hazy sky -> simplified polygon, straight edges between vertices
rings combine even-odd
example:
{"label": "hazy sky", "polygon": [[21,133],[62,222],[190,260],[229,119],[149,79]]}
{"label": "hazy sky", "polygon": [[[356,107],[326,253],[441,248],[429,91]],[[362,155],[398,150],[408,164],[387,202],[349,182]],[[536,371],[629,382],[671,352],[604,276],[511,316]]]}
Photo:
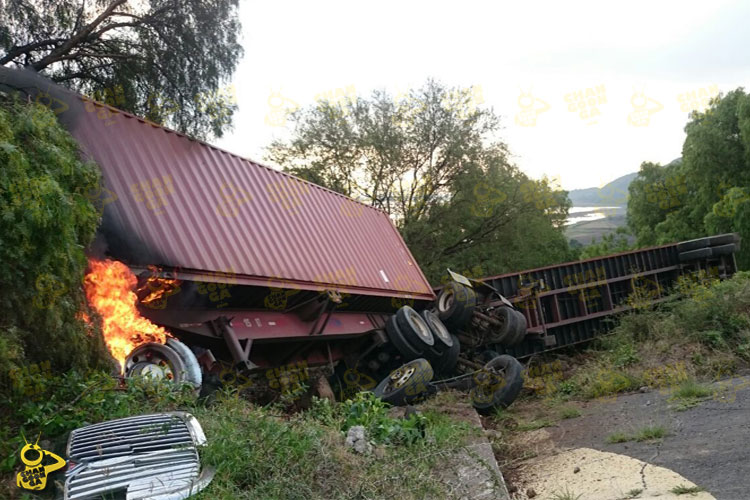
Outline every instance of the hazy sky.
{"label": "hazy sky", "polygon": [[474,86],[477,103],[493,108],[502,118],[503,128],[500,138],[508,144],[519,167],[535,179],[545,175],[557,178],[565,189],[598,186],[637,169],[642,161],[668,162],[680,155],[688,110],[705,105],[705,96],[750,84],[750,2],[716,1],[648,1],[617,2],[415,2],[240,2],[245,54],[234,77],[239,108],[233,132],[215,143],[223,148],[260,161],[270,140],[290,133],[283,109],[313,104],[319,95],[367,94],[380,87],[395,94],[420,85],[431,76],[449,85]]}

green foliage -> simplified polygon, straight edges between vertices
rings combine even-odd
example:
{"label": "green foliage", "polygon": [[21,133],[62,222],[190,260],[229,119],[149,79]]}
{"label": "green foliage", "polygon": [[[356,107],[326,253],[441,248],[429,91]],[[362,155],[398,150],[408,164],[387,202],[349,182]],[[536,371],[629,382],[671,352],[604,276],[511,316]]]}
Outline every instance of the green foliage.
{"label": "green foliage", "polygon": [[623,227],[619,227],[614,233],[606,234],[602,236],[601,241],[596,242],[594,238],[590,244],[581,248],[580,255],[580,259],[587,259],[631,250],[632,248],[628,241],[628,233],[627,229]]}
{"label": "green foliage", "polygon": [[235,106],[224,101],[216,92],[224,81],[228,81],[243,51],[238,41],[240,30],[237,0],[202,1],[198,0],[153,0],[149,2],[128,2],[120,0],[84,4],[76,0],[60,0],[53,2],[4,2],[3,22],[0,31],[0,65],[26,66],[76,90],[94,95],[98,99],[159,123],[165,123],[193,136],[220,135],[230,123]]}
{"label": "green foliage", "polygon": [[80,371],[73,370],[56,375],[42,376],[38,392],[31,397],[25,393],[14,391],[7,395],[0,396],[0,407],[14,409],[0,418],[0,456],[9,458],[0,464],[0,472],[8,472],[16,463],[17,453],[23,444],[21,435],[30,436],[40,434],[46,439],[63,438],[69,431],[92,422],[124,417],[147,411],[158,411],[177,407],[194,399],[193,388],[187,385],[175,388],[170,382],[136,378],[125,379],[123,387],[108,373],[93,371],[83,375]]}
{"label": "green foliage", "polygon": [[578,408],[571,406],[565,406],[560,409],[560,418],[564,419],[576,418],[582,415]]}
{"label": "green foliage", "polygon": [[[375,443],[392,444],[412,444],[424,438],[426,419],[424,415],[415,413],[406,418],[393,418],[389,416],[388,411],[389,405],[367,390],[356,394],[354,398],[343,402],[339,407],[342,417],[339,428],[345,432],[353,426],[363,426],[367,433],[368,438]],[[329,403],[319,403],[316,412],[319,418],[328,422],[336,421],[325,408]]]}
{"label": "green foliage", "polygon": [[611,444],[632,441],[640,442],[658,440],[664,438],[669,434],[665,426],[655,425],[653,426],[645,426],[636,430],[631,433],[627,433],[619,431],[611,434],[606,437],[606,442]]}
{"label": "green foliage", "polygon": [[83,369],[100,364],[105,358],[100,332],[75,316],[86,307],[81,285],[87,263],[83,249],[93,239],[100,217],[89,193],[99,182],[99,172],[95,164],[79,162],[77,144],[58,124],[49,110],[40,106],[4,100],[0,104],[0,247],[0,348],[0,375],[7,377],[9,371],[31,363],[50,361],[54,370],[66,371],[73,367]]}
{"label": "green foliage", "polygon": [[700,492],[704,491],[703,487],[696,486],[688,487],[683,485],[679,485],[674,487],[670,490],[673,494],[678,495],[689,494],[693,495]]}
{"label": "green foliage", "polygon": [[676,403],[674,408],[678,410],[684,410],[697,405],[706,398],[712,395],[713,389],[706,385],[699,383],[693,379],[688,379],[678,386],[671,394],[670,400]]}
{"label": "green foliage", "polygon": [[[18,467],[18,453],[23,444],[22,434],[29,438],[39,436],[50,451],[63,454],[68,431],[80,426],[105,420],[147,413],[178,410],[189,411],[199,420],[207,437],[207,446],[200,450],[202,463],[217,470],[211,485],[196,497],[200,499],[279,498],[343,499],[356,493],[365,498],[386,498],[396,490],[402,498],[445,498],[447,493],[434,474],[451,454],[463,448],[471,432],[468,425],[428,409],[419,418],[406,419],[399,423],[403,430],[383,433],[382,457],[357,455],[344,446],[343,431],[347,425],[368,425],[376,435],[388,417],[383,416],[384,404],[363,395],[347,403],[334,403],[317,399],[309,411],[293,414],[278,414],[276,408],[258,407],[232,390],[220,391],[208,406],[197,400],[190,386],[175,387],[171,382],[146,379],[127,379],[124,386],[104,373],[92,372],[84,376],[74,371],[67,374],[49,377],[39,400],[31,402],[22,394],[0,401],[0,407],[13,409],[0,415],[0,455],[6,460],[0,463],[0,497],[5,498],[16,485],[11,476]],[[417,434],[410,425],[419,427],[420,439],[409,439]]]}
{"label": "green foliage", "polygon": [[294,174],[383,210],[391,216],[428,278],[437,283],[447,268],[464,269],[467,262],[478,265],[484,275],[560,262],[573,257],[562,230],[570,204],[567,194],[547,179],[537,181],[528,178],[510,162],[506,146],[497,139],[499,119],[492,111],[476,106],[470,89],[449,88],[431,80],[398,100],[378,90],[369,99],[361,98],[345,103],[323,102],[293,114],[294,131],[291,140],[273,142],[268,149],[268,159]]}
{"label": "green foliage", "polygon": [[[685,129],[687,134],[683,147],[682,161],[672,163],[664,167],[648,162],[643,164],[637,178],[631,183],[628,207],[628,224],[636,236],[638,245],[642,246],[666,243],[726,232],[738,232],[743,236],[750,236],[750,207],[748,193],[750,189],[750,98],[741,87],[713,100],[706,112],[693,112]],[[741,250],[738,262],[743,269],[750,265],[750,250]]]}

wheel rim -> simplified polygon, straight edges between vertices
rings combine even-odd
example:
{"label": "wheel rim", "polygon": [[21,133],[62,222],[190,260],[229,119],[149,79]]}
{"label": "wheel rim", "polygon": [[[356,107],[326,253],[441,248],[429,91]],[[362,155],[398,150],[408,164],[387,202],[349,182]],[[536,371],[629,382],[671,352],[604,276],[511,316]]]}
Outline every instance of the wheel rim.
{"label": "wheel rim", "polygon": [[130,376],[141,376],[147,378],[158,380],[162,380],[166,379],[170,380],[174,380],[174,373],[170,364],[166,361],[163,360],[158,364],[151,362],[136,362],[128,374]]}
{"label": "wheel rim", "polygon": [[438,308],[440,312],[444,312],[448,311],[453,304],[454,300],[454,294],[449,290],[445,289],[443,293],[440,296],[438,303]]}
{"label": "wheel rim", "polygon": [[128,377],[140,376],[156,380],[162,380],[181,381],[180,371],[184,369],[180,362],[179,357],[172,349],[165,345],[153,343],[140,346],[130,354],[126,360],[125,367],[125,375]]}
{"label": "wheel rim", "polygon": [[431,317],[430,320],[431,325],[433,328],[433,332],[443,343],[449,347],[452,347],[453,343],[450,333],[447,329],[443,323],[438,320],[436,321],[434,317]]}
{"label": "wheel rim", "polygon": [[412,323],[416,326],[415,331],[420,338],[425,342],[431,345],[431,342],[434,342],[432,337],[432,333],[429,327],[421,317],[414,311],[410,311],[408,313],[412,320]]}
{"label": "wheel rim", "polygon": [[416,371],[416,368],[413,366],[402,366],[391,373],[389,377],[389,381],[387,385],[387,392],[391,392],[399,389],[403,387],[413,375]]}

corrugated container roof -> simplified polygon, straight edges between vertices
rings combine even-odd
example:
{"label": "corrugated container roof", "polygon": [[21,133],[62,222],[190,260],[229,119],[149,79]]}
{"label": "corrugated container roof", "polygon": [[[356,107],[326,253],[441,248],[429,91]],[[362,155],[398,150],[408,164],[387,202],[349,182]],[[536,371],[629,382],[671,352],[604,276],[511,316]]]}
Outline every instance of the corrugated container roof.
{"label": "corrugated container roof", "polygon": [[407,297],[428,300],[435,298],[429,284],[386,213],[296,177],[246,159],[57,87],[30,73],[5,69],[0,72],[0,83],[29,92],[33,88],[51,102],[61,121],[80,144],[83,153],[98,163],[103,173],[105,187],[100,196],[104,211],[101,233],[107,238],[107,253],[133,267],[152,265],[178,269],[182,276],[198,280],[313,290],[331,289],[354,294]]}

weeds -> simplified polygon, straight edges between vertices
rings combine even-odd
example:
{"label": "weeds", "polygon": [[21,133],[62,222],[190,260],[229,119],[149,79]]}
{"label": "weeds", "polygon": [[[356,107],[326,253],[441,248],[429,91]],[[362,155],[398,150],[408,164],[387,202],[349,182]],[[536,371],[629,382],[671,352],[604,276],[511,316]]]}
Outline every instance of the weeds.
{"label": "weeds", "polygon": [[571,406],[567,406],[560,409],[560,418],[564,419],[576,418],[582,415],[578,408]]}
{"label": "weeds", "polygon": [[559,492],[555,493],[551,496],[551,500],[579,500],[583,494],[576,495],[570,492],[566,486],[565,492]]}
{"label": "weeds", "polygon": [[709,386],[699,383],[692,379],[691,379],[684,382],[675,389],[670,398],[670,401],[677,403],[672,407],[677,410],[684,410],[695,406],[708,397],[712,395],[713,391]]}
{"label": "weeds", "polygon": [[626,496],[623,500],[635,499],[636,498],[643,492],[643,489],[637,488],[629,490],[626,494]]}
{"label": "weeds", "polygon": [[704,491],[703,487],[695,486],[689,487],[682,485],[678,485],[670,490],[673,494],[678,495],[690,494],[692,495]]}
{"label": "weeds", "polygon": [[652,441],[661,439],[667,436],[668,432],[666,428],[662,426],[645,426],[630,434],[621,431],[615,432],[607,436],[606,442],[610,444],[627,442],[632,441],[642,442],[647,441]]}

